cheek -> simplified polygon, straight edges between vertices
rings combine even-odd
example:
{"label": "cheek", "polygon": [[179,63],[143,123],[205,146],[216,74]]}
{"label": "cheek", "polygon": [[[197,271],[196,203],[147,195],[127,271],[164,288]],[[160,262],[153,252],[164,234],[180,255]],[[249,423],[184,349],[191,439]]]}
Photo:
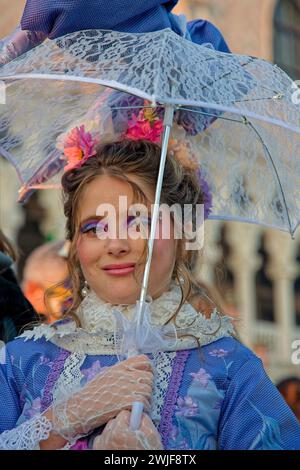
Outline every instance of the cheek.
{"label": "cheek", "polygon": [[86,238],[80,236],[77,242],[77,251],[78,259],[83,269],[88,266],[96,260],[99,259],[99,247],[96,241],[94,240],[90,240]]}
{"label": "cheek", "polygon": [[162,267],[163,266],[166,270],[168,267],[173,268],[174,263],[176,255],[176,250],[175,241],[171,240],[157,239],[154,245],[153,258],[157,265]]}

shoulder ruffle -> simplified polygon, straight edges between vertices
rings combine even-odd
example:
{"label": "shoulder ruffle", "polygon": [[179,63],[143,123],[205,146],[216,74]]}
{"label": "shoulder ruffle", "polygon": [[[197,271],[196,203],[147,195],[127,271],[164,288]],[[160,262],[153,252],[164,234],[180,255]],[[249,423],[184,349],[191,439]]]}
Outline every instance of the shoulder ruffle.
{"label": "shoulder ruffle", "polygon": [[19,338],[24,338],[25,341],[30,340],[35,341],[39,339],[44,338],[48,341],[55,337],[61,338],[67,335],[71,334],[75,332],[77,328],[75,321],[71,319],[64,319],[56,322],[50,325],[46,324],[42,324],[36,327],[31,330],[26,331],[19,336]]}

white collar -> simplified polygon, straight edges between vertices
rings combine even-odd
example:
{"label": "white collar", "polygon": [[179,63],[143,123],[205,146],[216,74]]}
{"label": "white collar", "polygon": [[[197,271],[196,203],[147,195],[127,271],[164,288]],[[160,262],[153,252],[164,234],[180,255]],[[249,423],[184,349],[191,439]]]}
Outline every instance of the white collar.
{"label": "white collar", "polygon": [[[87,354],[116,354],[115,341],[115,332],[116,318],[113,311],[116,307],[127,319],[126,323],[130,324],[136,305],[121,305],[115,306],[100,299],[94,292],[90,291],[77,310],[77,315],[81,323],[81,328],[77,327],[74,321],[61,320],[52,325],[42,325],[33,330],[26,331],[21,335],[26,340],[31,339],[36,340],[43,337],[61,347],[74,352],[79,352]],[[201,313],[196,311],[191,304],[185,302],[176,316],[176,329],[173,323],[173,328],[179,336],[175,346],[173,341],[172,350],[191,349],[197,347],[196,337],[202,346],[226,336],[231,336],[234,332],[230,317],[220,315],[216,308],[208,319]],[[163,293],[159,298],[150,301],[150,324],[159,328],[166,324],[176,311],[181,301],[181,288],[173,282],[169,291]],[[171,350],[165,345],[164,350]],[[183,337],[180,335],[193,335]]]}

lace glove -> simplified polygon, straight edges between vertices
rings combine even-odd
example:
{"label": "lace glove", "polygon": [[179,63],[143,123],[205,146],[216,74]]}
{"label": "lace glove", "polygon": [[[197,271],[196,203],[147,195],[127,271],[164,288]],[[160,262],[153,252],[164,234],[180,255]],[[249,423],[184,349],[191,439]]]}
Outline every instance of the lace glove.
{"label": "lace glove", "polygon": [[48,439],[49,436],[52,429],[52,423],[44,415],[37,415],[13,429],[5,431],[0,435],[0,450],[40,450],[39,443],[40,441]]}
{"label": "lace glove", "polygon": [[106,370],[84,386],[81,390],[77,391],[70,398],[61,400],[55,393],[52,410],[52,419],[54,431],[66,439],[71,442],[90,433],[90,432],[106,423],[116,416],[123,410],[130,410],[132,407],[132,403],[138,401],[143,403],[144,409],[149,411],[153,384],[153,371],[151,361],[145,356],[136,356],[106,369]]}
{"label": "lace glove", "polygon": [[121,411],[118,416],[107,424],[101,435],[96,437],[93,444],[93,450],[163,450],[160,435],[148,415],[143,414],[140,429],[136,431],[132,431],[129,426],[130,418],[130,411]]}

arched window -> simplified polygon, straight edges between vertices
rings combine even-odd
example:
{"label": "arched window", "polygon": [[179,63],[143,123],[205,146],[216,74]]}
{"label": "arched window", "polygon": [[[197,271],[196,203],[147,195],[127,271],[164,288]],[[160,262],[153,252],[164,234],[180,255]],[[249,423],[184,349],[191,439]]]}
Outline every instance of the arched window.
{"label": "arched window", "polygon": [[274,21],[274,62],[288,74],[292,78],[295,80],[300,80],[300,0],[279,0],[275,8]]}
{"label": "arched window", "polygon": [[260,246],[258,252],[262,262],[261,267],[256,275],[256,315],[258,320],[268,321],[273,322],[275,321],[274,302],[273,287],[273,281],[269,278],[268,273],[269,256],[265,248],[265,240],[263,235],[262,237]]}

